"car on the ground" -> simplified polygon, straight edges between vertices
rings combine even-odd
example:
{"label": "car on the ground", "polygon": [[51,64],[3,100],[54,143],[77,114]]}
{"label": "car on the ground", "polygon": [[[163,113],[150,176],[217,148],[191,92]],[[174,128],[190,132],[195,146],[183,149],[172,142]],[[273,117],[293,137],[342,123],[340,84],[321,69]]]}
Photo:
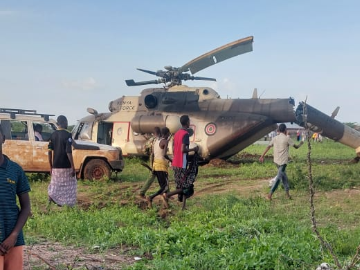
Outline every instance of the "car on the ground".
{"label": "car on the ground", "polygon": [[[11,159],[21,165],[25,172],[40,173],[49,173],[50,169],[48,158],[48,142],[52,133],[57,129],[57,124],[55,120],[50,118],[52,114],[39,114],[34,110],[10,109],[0,108],[0,121],[5,137],[5,142],[3,145],[3,153]],[[93,180],[101,179],[105,177],[110,178],[113,172],[121,172],[124,167],[124,161],[121,149],[116,147],[90,142],[74,140],[73,147],[73,156],[75,169],[78,178]],[[41,124],[42,130],[41,134],[43,141],[39,141],[35,134],[34,127]]]}

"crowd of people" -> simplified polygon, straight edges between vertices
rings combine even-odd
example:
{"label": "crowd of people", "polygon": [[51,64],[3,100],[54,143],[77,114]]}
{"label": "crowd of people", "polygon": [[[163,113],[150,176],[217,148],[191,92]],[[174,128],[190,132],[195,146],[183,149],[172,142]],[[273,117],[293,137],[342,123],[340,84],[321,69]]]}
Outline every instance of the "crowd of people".
{"label": "crowd of people", "polygon": [[[193,195],[195,178],[197,174],[197,153],[199,147],[189,148],[189,133],[190,119],[186,114],[180,117],[182,128],[174,134],[173,160],[167,154],[170,132],[167,127],[154,129],[154,138],[152,142],[152,153],[151,158],[152,174],[140,191],[140,195],[145,197],[145,193],[156,177],[160,188],[153,194],[145,198],[151,208],[153,199],[157,196],[161,196],[166,207],[168,207],[168,198],[177,194],[179,199],[183,204],[182,210],[186,208],[186,199]],[[31,207],[29,194],[30,186],[26,175],[20,165],[10,160],[2,151],[2,144],[6,140],[0,123],[0,270],[23,270],[23,253],[24,239],[22,229],[31,213]],[[57,119],[58,129],[51,135],[48,146],[48,156],[51,179],[48,188],[48,196],[49,206],[53,203],[59,206],[72,206],[76,205],[77,189],[77,182],[72,153],[73,140],[71,134],[67,131],[68,123],[66,116],[60,115]],[[170,193],[168,176],[169,162],[171,162],[175,177],[176,189]],[[36,140],[42,141],[41,130],[41,125],[35,127]],[[188,155],[192,151],[196,152],[190,162]],[[20,207],[16,204],[18,199]]]}
{"label": "crowd of people", "polygon": [[[22,230],[28,218],[31,214],[31,207],[29,194],[30,190],[29,182],[26,175],[20,165],[10,160],[2,151],[2,146],[5,141],[5,137],[0,123],[0,270],[19,270],[23,269],[23,247],[25,244]],[[76,202],[76,193],[77,183],[72,155],[72,139],[71,134],[66,130],[68,123],[66,116],[61,115],[56,119],[59,127],[51,136],[48,147],[49,151],[48,155],[50,167],[51,181],[48,187],[48,194],[49,204],[54,203],[60,206],[74,206]],[[38,141],[42,141],[41,132],[41,124],[35,127],[35,135]],[[17,197],[19,202],[20,208],[17,204]]]}
{"label": "crowd of people", "polygon": [[[187,115],[183,115],[180,119],[182,128],[174,134],[173,149],[173,160],[170,160],[167,155],[167,147],[169,136],[168,129],[159,133],[160,128],[155,126],[153,142],[151,149],[150,167],[152,167],[151,177],[146,181],[140,191],[140,197],[146,199],[149,207],[152,207],[152,201],[157,196],[162,195],[165,207],[168,207],[168,198],[177,194],[179,202],[183,202],[182,210],[186,208],[186,199],[193,195],[194,191],[194,183],[197,173],[197,158],[198,146],[191,149],[189,147],[189,136],[188,129],[190,125],[190,120]],[[291,199],[289,183],[286,171],[289,158],[289,147],[291,146],[297,149],[304,143],[306,136],[304,130],[301,134],[298,129],[296,140],[300,144],[295,144],[288,133],[286,125],[282,123],[278,127],[277,132],[270,136],[270,142],[258,160],[262,163],[267,152],[273,147],[273,161],[277,168],[277,174],[271,185],[271,189],[266,198],[270,200],[281,182],[284,188],[287,198]],[[168,161],[172,162],[172,167],[174,174],[176,189],[170,192],[168,177]],[[156,177],[157,177],[160,188],[156,193],[147,197],[144,195]],[[190,157],[194,158],[190,160],[188,154],[191,150],[196,153]]]}
{"label": "crowd of people", "polygon": [[[178,195],[178,199],[182,204],[182,209],[186,209],[186,200],[194,194],[194,183],[198,170],[197,171],[198,145],[190,149],[189,131],[190,123],[190,119],[188,115],[184,115],[180,117],[180,121],[182,128],[174,134],[173,143],[173,159],[170,159],[167,154],[168,144],[170,136],[170,131],[167,127],[162,128],[160,134],[157,132],[161,129],[159,127],[155,127],[150,160],[150,166],[152,170],[151,176],[144,184],[140,191],[140,197],[146,198],[149,207],[152,207],[152,202],[155,197],[160,195],[163,200],[164,207],[168,209],[168,199],[174,195]],[[170,191],[168,176],[169,162],[171,162],[175,180],[176,187],[174,191]],[[155,178],[156,176],[160,188],[157,192],[147,197],[145,195],[146,192]],[[195,152],[190,160],[188,153],[193,151]]]}
{"label": "crowd of people", "polygon": [[[169,207],[169,198],[175,195],[182,204],[182,210],[186,209],[186,200],[194,194],[194,184],[198,171],[198,145],[190,149],[190,136],[189,132],[190,120],[189,115],[181,115],[180,122],[182,127],[173,136],[173,156],[172,160],[167,154],[169,142],[171,135],[167,127],[155,127],[151,145],[150,163],[151,175],[146,181],[139,193],[140,197],[146,199],[149,209],[155,197],[160,196],[165,208]],[[8,270],[23,269],[23,250],[24,240],[22,230],[31,212],[29,193],[30,187],[27,177],[21,167],[2,153],[2,145],[6,139],[0,126],[0,269]],[[53,203],[59,206],[72,206],[76,205],[77,182],[72,153],[73,141],[71,135],[67,130],[68,122],[65,116],[61,115],[56,119],[59,127],[51,136],[48,146],[48,151],[51,179],[48,189],[48,195],[49,205]],[[263,162],[267,152],[274,146],[273,159],[278,171],[267,198],[271,200],[274,193],[281,181],[283,185],[287,196],[290,200],[289,185],[286,169],[289,157],[289,147],[292,146],[297,149],[302,145],[304,140],[297,144],[288,136],[285,124],[279,124],[277,135],[272,138],[258,161]],[[156,177],[159,187],[156,192],[148,196],[144,196]],[[171,191],[168,176],[170,165],[174,174],[175,189]],[[17,206],[16,197],[18,197],[20,207]],[[190,151],[195,153],[189,155]]]}

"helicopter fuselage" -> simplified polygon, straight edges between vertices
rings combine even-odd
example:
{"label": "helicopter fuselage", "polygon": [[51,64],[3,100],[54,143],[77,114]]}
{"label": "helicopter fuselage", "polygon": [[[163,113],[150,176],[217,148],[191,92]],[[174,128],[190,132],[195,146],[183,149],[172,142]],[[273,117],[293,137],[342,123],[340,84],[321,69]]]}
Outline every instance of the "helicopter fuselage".
{"label": "helicopter fuselage", "polygon": [[[182,81],[195,80],[215,81],[215,78],[193,76],[197,72],[231,58],[252,51],[253,36],[231,42],[206,53],[192,60],[180,67],[165,66],[165,70],[154,71],[143,69],[137,70],[159,77],[155,80],[136,82],[132,79],[125,81],[128,86],[136,86],[163,83],[165,88],[150,88],[143,90],[139,96],[124,96],[109,103],[109,113],[98,113],[93,109],[88,109],[91,115],[81,119],[73,131],[74,139],[88,140],[120,147],[125,155],[133,155],[138,156],[145,155],[144,146],[156,126],[161,127],[168,127],[172,134],[181,128],[180,121],[181,115],[189,115],[192,129],[190,138],[191,144],[197,144],[200,149],[200,154],[205,162],[215,158],[227,159],[277,128],[277,123],[288,122],[294,122],[315,132],[320,132],[325,136],[356,149],[356,153],[360,158],[360,136],[359,132],[318,111],[305,103],[300,104],[294,112],[295,101],[291,98],[279,99],[261,99],[257,97],[257,90],[250,99],[222,99],[214,89],[207,87],[189,87],[182,85]],[[169,153],[173,151],[169,142]]]}
{"label": "helicopter fuselage", "polygon": [[[120,147],[123,151],[123,155],[132,155],[139,156],[144,155],[143,146],[156,126],[169,128],[172,135],[181,127],[179,119],[184,114],[189,115],[193,132],[190,138],[190,143],[199,145],[202,158],[206,161],[216,158],[227,158],[232,156],[277,128],[276,124],[280,122],[290,122],[295,121],[294,102],[291,98],[283,99],[261,99],[257,98],[245,99],[221,99],[216,91],[208,87],[189,87],[181,85],[172,87],[170,89],[156,88],[145,89],[140,96],[122,97],[109,103],[110,113],[89,116],[79,121],[88,123],[87,135],[83,136],[81,131],[76,135],[94,141]],[[170,155],[173,150],[170,143]],[[88,129],[92,129],[91,136]]]}
{"label": "helicopter fuselage", "polygon": [[[359,156],[360,148],[360,136],[359,132],[318,111],[309,105],[301,103],[294,112],[295,101],[291,98],[277,99],[258,99],[255,94],[251,99],[221,99],[216,91],[208,87],[189,87],[182,85],[167,89],[161,88],[151,88],[143,90],[140,96],[124,96],[109,103],[110,112],[98,114],[95,110],[89,110],[94,113],[80,120],[73,131],[74,139],[88,140],[121,148],[124,156],[146,156],[144,149],[146,142],[151,136],[155,127],[168,127],[172,135],[181,128],[180,117],[185,114],[189,115],[192,129],[190,140],[191,146],[195,144],[199,146],[201,156],[205,162],[215,158],[227,159],[265,136],[276,129],[278,123],[294,122],[315,132],[319,132],[324,136],[354,148]],[[172,143],[169,142],[169,154],[172,154]]]}

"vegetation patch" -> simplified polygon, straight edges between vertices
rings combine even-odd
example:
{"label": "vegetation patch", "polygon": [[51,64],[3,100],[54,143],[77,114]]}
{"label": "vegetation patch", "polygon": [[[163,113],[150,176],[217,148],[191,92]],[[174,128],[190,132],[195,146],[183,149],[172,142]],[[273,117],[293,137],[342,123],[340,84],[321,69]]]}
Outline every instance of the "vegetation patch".
{"label": "vegetation patch", "polygon": [[[57,261],[43,251],[39,256],[43,258],[32,269],[49,269],[49,264],[57,269],[241,269],[314,269],[322,262],[328,262],[336,269],[331,255],[322,248],[311,227],[306,156],[306,146],[290,153],[292,160],[287,168],[293,200],[287,200],[281,187],[275,192],[272,203],[264,199],[269,190],[268,180],[275,176],[277,169],[270,158],[260,165],[258,158],[266,146],[254,145],[239,153],[233,160],[250,157],[247,162],[233,162],[202,166],[195,184],[195,194],[188,202],[188,210],[182,211],[176,197],[170,201],[170,209],[164,209],[160,200],[155,200],[153,209],[147,209],[143,201],[136,196],[143,183],[149,175],[149,171],[141,165],[142,159],[127,159],[124,172],[109,180],[95,181],[78,181],[78,205],[73,208],[46,207],[48,178],[37,179],[31,175],[32,218],[28,220],[25,229],[28,250],[34,251],[26,260],[28,264],[36,255],[36,248],[45,244],[57,254]],[[360,196],[360,164],[349,164],[354,156],[353,150],[334,142],[325,141],[313,145],[313,177],[316,191],[315,204],[318,227],[325,240],[331,244],[342,263],[349,262],[354,255],[360,239],[360,231],[358,224]],[[70,257],[67,250],[72,250],[78,257]],[[158,188],[155,182],[149,193],[155,192]],[[169,178],[174,189],[172,172]],[[359,269],[359,264],[352,269]],[[113,261],[106,259],[113,257]]]}

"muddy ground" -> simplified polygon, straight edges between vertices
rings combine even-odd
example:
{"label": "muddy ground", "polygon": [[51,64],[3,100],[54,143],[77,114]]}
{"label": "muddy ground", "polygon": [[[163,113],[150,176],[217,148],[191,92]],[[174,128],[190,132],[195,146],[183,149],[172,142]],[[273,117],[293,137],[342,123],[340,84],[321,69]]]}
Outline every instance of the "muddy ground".
{"label": "muddy ground", "polygon": [[[35,244],[31,246],[26,246],[24,254],[25,270],[44,269],[79,269],[100,270],[121,269],[125,265],[133,264],[136,260],[143,259],[129,255],[130,249],[123,248],[121,249],[108,250],[102,253],[95,250],[93,255],[84,249],[75,247],[64,246],[58,243],[52,243],[44,242]],[[219,194],[231,190],[239,193],[252,191],[259,192],[267,184],[268,180],[252,180],[250,184],[245,186],[238,181],[229,180],[225,178],[216,183],[206,184],[196,189],[194,196],[204,196],[207,194]],[[86,196],[79,194],[78,199],[79,206],[85,209],[92,203],[86,200]],[[136,198],[137,202],[140,208],[146,209],[146,201]],[[140,183],[133,184],[126,183],[127,188],[133,186],[134,192],[140,188]],[[173,197],[170,202],[175,208],[181,208],[175,204],[179,203]],[[155,199],[154,204],[162,205],[162,201],[159,199]],[[166,216],[166,210],[160,210],[159,215]],[[222,161],[217,161],[215,166],[224,165],[218,163]],[[126,205],[126,200],[119,203]]]}
{"label": "muddy ground", "polygon": [[[93,253],[81,248],[65,246],[58,243],[52,243],[44,241],[44,242],[25,247],[24,258],[25,265],[24,270],[47,269],[55,270],[60,269],[74,269],[103,270],[122,269],[125,265],[129,265],[142,258],[135,257],[131,255],[131,248],[122,247],[118,249],[108,250],[104,252],[94,249]],[[216,183],[208,183],[204,182],[196,184],[195,197],[210,194],[219,194],[231,191],[239,195],[249,196],[249,194],[265,196],[264,192],[269,183],[269,179],[246,180],[247,184],[244,186],[244,180],[239,180],[229,179],[220,175]],[[352,190],[337,191],[326,194],[326,197],[331,196],[338,197],[340,192],[343,196],[348,197],[359,196],[360,190],[356,189]],[[92,203],[85,194],[78,194],[78,206],[86,210]],[[130,188],[133,192],[137,192],[141,187],[141,183],[123,183],[122,188],[126,189]],[[233,166],[231,163],[220,160],[214,160],[209,164],[204,166],[213,166],[220,167]],[[136,198],[139,208],[146,209],[147,206],[146,201]],[[181,209],[174,197],[169,203],[175,208]],[[159,216],[166,218],[167,210],[160,209]],[[153,204],[162,205],[161,199],[155,199]],[[128,201],[121,201],[120,204],[127,205]],[[149,254],[148,258],[152,257]]]}
{"label": "muddy ground", "polygon": [[104,253],[100,253],[92,254],[82,248],[78,248],[66,246],[56,243],[43,242],[32,246],[26,246],[24,253],[24,270],[45,269],[57,270],[58,269],[79,269],[100,270],[121,269],[122,266],[132,264],[137,258],[126,254],[126,250],[109,250]]}

